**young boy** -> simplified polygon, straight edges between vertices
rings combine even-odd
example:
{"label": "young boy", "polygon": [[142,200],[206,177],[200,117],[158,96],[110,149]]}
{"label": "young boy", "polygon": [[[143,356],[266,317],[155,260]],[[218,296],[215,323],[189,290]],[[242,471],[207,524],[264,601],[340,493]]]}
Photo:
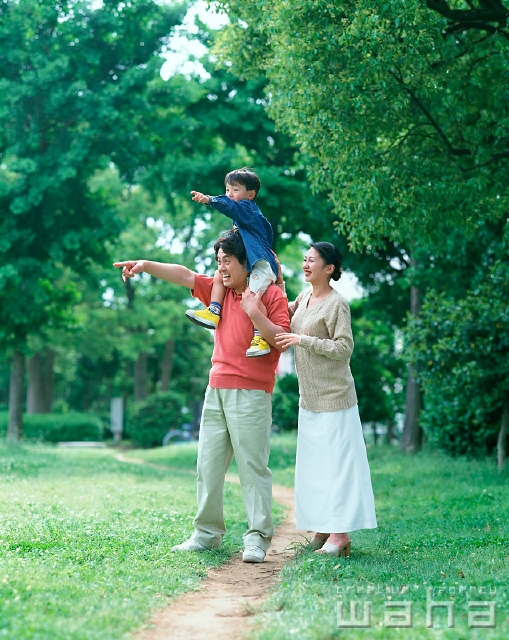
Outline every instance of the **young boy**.
{"label": "young boy", "polygon": [[[225,178],[226,194],[213,197],[191,190],[192,200],[209,206],[233,220],[234,226],[240,234],[244,244],[247,256],[246,269],[250,271],[249,286],[252,293],[265,292],[271,283],[282,284],[282,280],[278,280],[278,265],[276,257],[271,248],[273,237],[272,227],[254,201],[261,186],[258,176],[246,167],[229,172]],[[200,310],[188,310],[185,315],[196,324],[214,330],[218,325],[226,289],[223,283],[223,276],[216,270],[212,290],[211,302],[208,308]],[[246,357],[257,357],[270,353],[270,346],[254,327],[254,335],[250,346],[246,352]]]}

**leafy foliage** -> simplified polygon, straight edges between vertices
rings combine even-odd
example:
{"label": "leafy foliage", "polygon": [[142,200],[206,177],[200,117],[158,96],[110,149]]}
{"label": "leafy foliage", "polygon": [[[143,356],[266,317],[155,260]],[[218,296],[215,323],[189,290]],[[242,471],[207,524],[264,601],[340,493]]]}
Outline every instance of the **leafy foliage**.
{"label": "leafy foliage", "polygon": [[387,237],[405,244],[410,240],[420,245],[437,246],[455,227],[472,234],[481,220],[500,218],[507,209],[508,158],[507,57],[509,42],[505,28],[506,5],[501,3],[461,3],[408,1],[378,3],[322,0],[295,2],[288,0],[229,1],[220,3],[231,19],[214,51],[233,72],[254,78],[262,67],[268,79],[269,110],[279,127],[294,136],[300,148],[316,161],[308,165],[314,188],[329,194],[341,229],[346,232],[353,247],[380,243]]}
{"label": "leafy foliage", "polygon": [[[257,200],[261,210],[271,223],[275,233],[273,249],[278,252],[290,238],[302,231],[317,237],[331,234],[337,236],[333,229],[331,208],[324,196],[313,196],[306,174],[307,155],[300,153],[291,137],[277,130],[266,111],[266,80],[259,73],[248,80],[242,80],[222,69],[214,69],[208,55],[201,61],[212,76],[204,81],[196,78],[186,79],[176,75],[166,83],[159,83],[156,96],[168,119],[156,123],[156,136],[166,142],[161,148],[160,161],[153,164],[147,177],[151,188],[162,192],[168,201],[178,199],[189,199],[189,191],[194,189],[215,195],[224,191],[224,177],[228,171],[241,166],[251,166],[260,176],[262,184]],[[192,233],[195,218],[214,224],[220,222],[219,231],[229,227],[229,221],[207,208],[194,204],[189,212],[177,202],[175,207],[185,213]]]}
{"label": "leafy foliage", "polygon": [[[48,442],[101,441],[103,436],[103,425],[99,416],[89,413],[70,412],[63,414],[30,414],[23,417],[24,428],[24,437],[29,440]],[[0,417],[0,433],[6,434],[8,420],[8,414],[1,412]]]}
{"label": "leafy foliage", "polygon": [[118,234],[119,222],[106,201],[89,189],[88,180],[94,171],[112,161],[119,167],[122,174],[133,176],[151,151],[147,136],[149,106],[144,97],[144,91],[161,63],[153,54],[160,50],[180,14],[179,8],[158,5],[151,0],[121,5],[107,1],[95,9],[89,1],[60,4],[45,0],[7,0],[0,5],[0,92],[2,96],[0,111],[0,248],[3,258],[0,274],[3,284],[0,294],[0,340],[4,345],[25,349],[27,337],[51,327],[68,325],[71,319],[69,309],[78,299],[76,288],[64,276],[66,266],[81,274],[92,262],[104,261],[104,243]]}
{"label": "leafy foliage", "polygon": [[129,419],[127,430],[130,438],[136,446],[147,448],[161,445],[164,435],[172,429],[179,429],[185,420],[183,412],[185,405],[185,397],[181,394],[172,391],[155,393],[138,403],[134,409],[133,414]]}
{"label": "leafy foliage", "polygon": [[360,414],[362,422],[394,424],[398,413],[402,413],[404,396],[402,379],[405,373],[403,360],[395,345],[396,334],[395,329],[369,311],[369,306],[362,300],[352,302],[352,327],[355,345],[351,363],[357,394]]}
{"label": "leafy foliage", "polygon": [[499,258],[488,268],[484,278],[457,300],[443,293],[435,292],[427,297],[420,316],[412,321],[407,334],[409,355],[413,360],[425,392],[425,404],[422,416],[422,425],[429,440],[452,454],[489,455],[496,446],[502,415],[504,400],[509,394],[509,309],[507,302],[509,295],[509,264],[507,260],[507,234],[504,242],[498,242]]}
{"label": "leafy foliage", "polygon": [[289,374],[277,377],[272,400],[272,418],[273,424],[283,431],[296,430],[298,423],[299,399],[299,393],[298,380],[296,374]]}

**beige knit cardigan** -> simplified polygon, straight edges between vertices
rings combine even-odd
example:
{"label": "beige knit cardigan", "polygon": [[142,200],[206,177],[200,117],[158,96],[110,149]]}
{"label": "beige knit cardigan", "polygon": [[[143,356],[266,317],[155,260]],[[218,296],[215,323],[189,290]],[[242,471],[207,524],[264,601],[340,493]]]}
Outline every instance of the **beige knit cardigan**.
{"label": "beige knit cardigan", "polygon": [[354,347],[349,304],[335,289],[320,303],[306,308],[313,289],[308,289],[301,293],[294,302],[290,303],[289,307],[294,313],[291,324],[291,332],[301,335],[299,343],[294,349],[296,370],[298,375],[301,407],[314,412],[328,412],[349,408],[357,404],[357,399],[353,377],[350,368],[350,358]]}

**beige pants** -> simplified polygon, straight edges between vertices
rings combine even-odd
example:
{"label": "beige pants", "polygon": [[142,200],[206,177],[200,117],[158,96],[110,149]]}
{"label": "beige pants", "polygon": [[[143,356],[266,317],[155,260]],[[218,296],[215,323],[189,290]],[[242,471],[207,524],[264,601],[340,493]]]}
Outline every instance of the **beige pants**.
{"label": "beige pants", "polygon": [[235,455],[248,522],[248,529],[243,537],[244,545],[256,545],[267,551],[272,538],[273,530],[271,509],[272,505],[272,476],[267,466],[270,447],[269,436],[271,425],[271,394],[260,390],[228,389],[216,389],[207,387],[200,429],[197,469],[198,473],[197,485],[198,510],[193,523],[195,528],[192,538],[208,548],[216,548],[220,546],[225,530],[223,510],[223,493],[226,471]]}

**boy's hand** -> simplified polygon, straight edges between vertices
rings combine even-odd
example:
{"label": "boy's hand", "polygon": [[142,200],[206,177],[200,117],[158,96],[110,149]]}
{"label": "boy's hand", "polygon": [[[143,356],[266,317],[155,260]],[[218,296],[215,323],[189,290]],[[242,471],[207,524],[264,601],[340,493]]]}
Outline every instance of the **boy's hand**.
{"label": "boy's hand", "polygon": [[202,193],[195,191],[191,191],[192,196],[192,200],[203,204],[208,205],[210,201],[210,197]]}
{"label": "boy's hand", "polygon": [[273,254],[275,258],[277,264],[278,270],[277,278],[274,284],[280,288],[280,289],[286,298],[287,297],[285,283],[282,272],[281,265],[278,259],[276,254],[272,251]]}

